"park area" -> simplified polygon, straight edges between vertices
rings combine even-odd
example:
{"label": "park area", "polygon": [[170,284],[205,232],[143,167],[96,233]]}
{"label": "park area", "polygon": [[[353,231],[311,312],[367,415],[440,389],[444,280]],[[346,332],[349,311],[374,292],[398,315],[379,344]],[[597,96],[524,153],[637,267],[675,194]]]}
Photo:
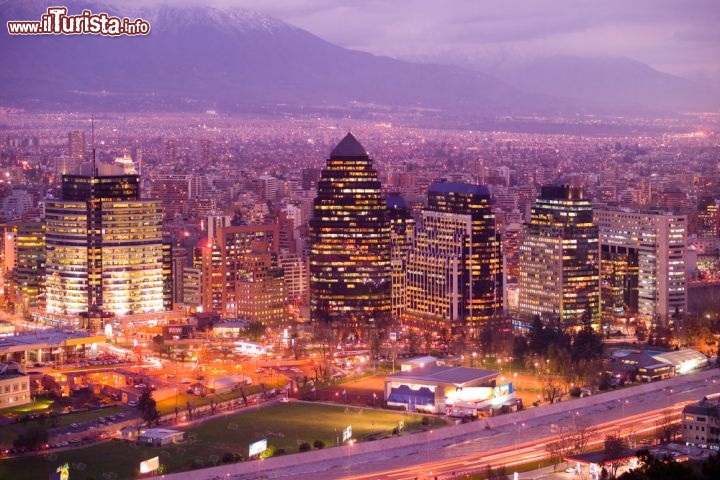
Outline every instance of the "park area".
{"label": "park area", "polygon": [[338,406],[316,403],[293,402],[279,403],[263,408],[255,407],[238,414],[223,416],[186,429],[185,442],[161,447],[140,446],[133,443],[114,441],[72,450],[54,451],[41,456],[31,456],[3,460],[0,464],[0,477],[16,480],[45,478],[61,464],[68,462],[73,480],[83,480],[107,478],[128,479],[136,477],[141,460],[158,456],[165,473],[207,467],[236,461],[241,457],[247,457],[249,444],[261,439],[267,439],[269,454],[280,455],[300,452],[304,443],[313,449],[322,444],[326,449],[342,442],[342,431],[351,425],[353,441],[367,441],[391,436],[398,425],[402,425],[401,435],[429,428],[444,426],[446,422],[438,417],[425,417],[416,414],[350,406]]}

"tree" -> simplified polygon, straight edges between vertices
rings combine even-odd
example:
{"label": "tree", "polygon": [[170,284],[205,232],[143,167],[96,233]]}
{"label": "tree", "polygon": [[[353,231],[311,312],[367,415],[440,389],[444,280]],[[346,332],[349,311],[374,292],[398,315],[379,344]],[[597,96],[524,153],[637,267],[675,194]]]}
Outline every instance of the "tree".
{"label": "tree", "polygon": [[524,360],[528,354],[529,350],[528,343],[526,338],[522,336],[514,336],[513,339],[512,352],[512,356],[517,359]]}
{"label": "tree", "polygon": [[24,447],[32,450],[37,449],[40,445],[45,444],[48,440],[48,433],[45,428],[38,426],[31,426],[23,433],[19,434],[17,438],[13,441],[13,445],[17,448]]}
{"label": "tree", "polygon": [[249,339],[253,341],[258,341],[262,339],[266,332],[266,327],[260,322],[255,321],[251,323],[245,328],[245,332]]}
{"label": "tree", "polygon": [[610,478],[615,478],[617,474],[618,469],[622,463],[622,454],[626,447],[625,441],[621,438],[610,435],[605,438],[604,443],[604,457],[603,464],[610,466],[609,474]]}
{"label": "tree", "polygon": [[591,437],[595,430],[588,418],[582,417],[575,415],[573,418],[573,424],[569,437],[570,446],[569,450],[573,453],[580,453],[584,452]]}
{"label": "tree", "polygon": [[407,335],[408,345],[408,352],[411,356],[415,356],[418,354],[420,345],[420,338],[418,334],[414,330],[410,330]]}
{"label": "tree", "polygon": [[156,406],[156,401],[152,397],[152,393],[150,389],[145,387],[138,401],[138,408],[141,414],[141,418],[150,426],[154,422],[159,425],[160,416]]}
{"label": "tree", "polygon": [[493,469],[489,464],[485,468],[483,478],[490,480],[507,480],[507,471],[505,466],[497,467],[499,468]]}
{"label": "tree", "polygon": [[558,440],[546,443],[545,448],[553,462],[553,466],[554,470],[556,469],[558,464],[562,461],[564,455],[569,452],[572,446],[569,436],[561,436]]}
{"label": "tree", "polygon": [[673,423],[672,415],[670,410],[666,410],[662,416],[655,422],[655,438],[661,443],[670,442],[675,436],[678,433],[679,425]]}
{"label": "tree", "polygon": [[624,473],[617,480],[652,480],[679,479],[686,480],[715,479],[715,476],[698,476],[687,462],[679,463],[665,455],[660,461],[656,458],[646,449],[642,449],[637,452],[637,456],[640,462],[639,467]]}
{"label": "tree", "polygon": [[319,322],[314,328],[314,338],[319,347],[320,359],[319,363],[314,365],[316,373],[316,381],[321,379],[325,380],[329,379],[332,372],[332,356],[336,350],[337,340],[330,325],[325,322]]}
{"label": "tree", "polygon": [[586,324],[575,337],[573,342],[571,351],[573,363],[576,363],[583,359],[586,360],[597,358],[602,354],[603,348],[603,340],[601,335],[595,332],[590,324]]}
{"label": "tree", "polygon": [[563,391],[558,380],[554,376],[548,375],[545,378],[545,384],[542,391],[543,400],[552,404],[558,401],[562,396]]}
{"label": "tree", "polygon": [[44,375],[41,380],[41,385],[44,391],[48,392],[50,396],[55,397],[59,397],[61,394],[61,387],[53,377],[49,375]]}

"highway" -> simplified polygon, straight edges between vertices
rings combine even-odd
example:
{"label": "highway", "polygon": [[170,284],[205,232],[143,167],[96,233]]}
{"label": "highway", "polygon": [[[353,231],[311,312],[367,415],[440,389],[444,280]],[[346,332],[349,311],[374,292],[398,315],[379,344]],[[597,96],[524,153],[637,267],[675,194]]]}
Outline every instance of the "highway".
{"label": "highway", "polygon": [[[511,472],[513,465],[524,464],[540,461],[548,457],[547,444],[560,439],[561,434],[555,434],[512,445],[485,451],[480,456],[476,453],[455,458],[445,459],[390,470],[343,477],[347,479],[358,480],[384,479],[389,480],[416,479],[440,477],[440,478],[481,471],[488,466],[495,468],[503,465]],[[615,435],[627,439],[632,446],[634,437],[652,435],[658,423],[669,415],[674,423],[680,422],[680,417],[683,407],[691,401],[683,401],[675,404],[668,408],[664,407],[596,425],[591,428],[587,449],[591,450],[603,444],[606,436]],[[475,443],[466,442],[466,445]]]}
{"label": "highway", "polygon": [[563,416],[541,417],[526,424],[509,423],[493,432],[485,431],[483,436],[458,443],[438,445],[428,441],[424,447],[395,458],[390,462],[349,464],[347,472],[334,478],[357,480],[382,479],[390,480],[447,478],[455,474],[478,472],[489,466],[495,468],[505,465],[510,473],[513,465],[531,463],[549,457],[546,445],[573,431],[572,423],[581,419],[593,423],[586,451],[600,446],[607,435],[615,435],[626,439],[631,447],[637,447],[636,438],[651,435],[656,431],[658,423],[669,417],[673,423],[680,423],[683,406],[697,401],[705,395],[720,392],[720,381],[713,379],[706,382],[691,382],[684,388],[672,390],[659,387],[655,395],[634,396],[630,394],[622,401],[599,403],[591,409],[570,410]]}
{"label": "highway", "polygon": [[481,471],[487,465],[498,467],[533,462],[549,456],[546,447],[547,443],[569,433],[578,422],[592,424],[595,432],[589,440],[589,448],[598,445],[609,434],[620,435],[631,440],[645,433],[650,435],[669,410],[676,422],[684,405],[700,400],[703,396],[720,391],[720,368],[658,382],[640,385],[572,401],[479,420],[470,424],[411,434],[400,438],[375,441],[295,455],[281,456],[259,462],[248,462],[202,470],[165,475],[165,480],[199,480],[219,477],[238,480],[310,478],[364,480],[369,479],[438,479],[443,480],[466,473]]}

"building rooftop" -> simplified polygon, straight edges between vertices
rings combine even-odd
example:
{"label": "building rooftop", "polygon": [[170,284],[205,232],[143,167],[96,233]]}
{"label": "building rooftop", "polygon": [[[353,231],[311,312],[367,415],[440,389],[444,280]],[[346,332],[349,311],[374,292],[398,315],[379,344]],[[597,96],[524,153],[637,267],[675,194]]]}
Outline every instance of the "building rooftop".
{"label": "building rooftop", "polygon": [[683,413],[720,417],[720,394],[714,394],[703,397],[700,402],[694,404],[688,405],[683,409]]}
{"label": "building rooftop", "polygon": [[386,201],[389,209],[405,209],[408,207],[406,201],[399,192],[390,192],[386,197]]}
{"label": "building rooftop", "polygon": [[365,149],[352,134],[349,132],[332,151],[330,155],[333,158],[356,157],[367,157],[368,153]]}
{"label": "building rooftop", "polygon": [[565,460],[571,462],[576,462],[587,465],[594,464],[601,465],[599,464],[615,461],[622,461],[636,458],[636,450],[624,447],[611,454],[603,450],[564,456]]}
{"label": "building rooftop", "polygon": [[653,358],[659,361],[671,364],[677,368],[679,373],[685,373],[693,369],[706,365],[708,361],[707,357],[703,354],[695,350],[686,348],[675,351],[654,354]]}
{"label": "building rooftop", "polygon": [[420,356],[422,357],[417,357],[401,361],[400,363],[407,365],[412,365],[416,367],[422,367],[426,365],[435,365],[437,361],[437,358],[432,356]]}
{"label": "building rooftop", "polygon": [[443,193],[453,193],[477,195],[489,195],[488,189],[484,186],[471,184],[460,182],[446,182],[442,181],[440,182],[434,182],[429,186],[428,191]]}
{"label": "building rooftop", "polygon": [[393,374],[387,376],[388,380],[407,381],[409,380],[421,382],[446,383],[460,386],[472,382],[486,382],[495,379],[500,372],[494,371],[464,367],[447,366],[429,365],[430,366],[419,367],[406,371]]}
{"label": "building rooftop", "polygon": [[83,343],[97,343],[106,341],[104,336],[95,336],[89,335],[85,332],[71,332],[56,330],[39,330],[35,333],[29,333],[16,335],[12,336],[0,337],[0,351],[21,351],[33,348],[43,348],[48,346],[75,345]]}
{"label": "building rooftop", "polygon": [[169,429],[159,428],[152,428],[148,429],[141,433],[142,436],[147,437],[151,437],[158,438],[176,435],[184,433],[182,431]]}

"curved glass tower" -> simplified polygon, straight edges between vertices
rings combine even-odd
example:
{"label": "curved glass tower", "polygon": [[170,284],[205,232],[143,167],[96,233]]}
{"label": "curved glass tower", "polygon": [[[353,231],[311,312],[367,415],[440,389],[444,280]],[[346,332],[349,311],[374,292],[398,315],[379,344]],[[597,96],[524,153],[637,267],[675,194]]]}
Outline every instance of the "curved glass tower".
{"label": "curved glass tower", "polygon": [[313,321],[329,322],[346,329],[372,326],[389,317],[391,308],[390,226],[387,217],[387,205],[381,194],[381,185],[368,154],[352,134],[348,134],[332,151],[322,172],[310,222],[310,285],[311,317]]}

